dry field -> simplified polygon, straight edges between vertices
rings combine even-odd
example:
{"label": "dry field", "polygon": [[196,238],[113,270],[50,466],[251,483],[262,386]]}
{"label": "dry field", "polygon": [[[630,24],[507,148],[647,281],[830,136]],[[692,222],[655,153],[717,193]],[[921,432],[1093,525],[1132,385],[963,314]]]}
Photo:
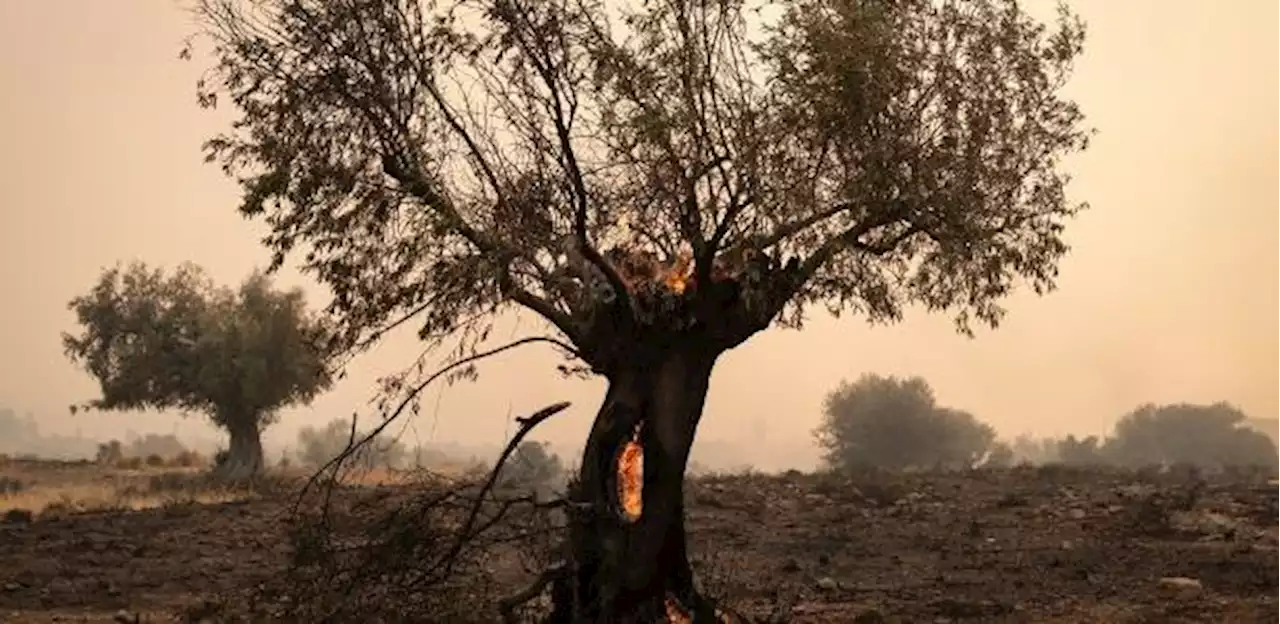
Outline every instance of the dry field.
{"label": "dry field", "polygon": [[[703,586],[746,614],[764,616],[781,604],[788,605],[792,622],[1274,622],[1277,610],[1277,490],[1275,482],[1260,476],[1142,475],[1046,467],[963,473],[866,476],[852,479],[809,475],[703,477],[692,482],[688,492],[692,547]],[[212,487],[192,473],[163,469],[107,470],[88,464],[9,462],[0,474],[23,487],[0,497],[0,620],[19,622],[78,621],[181,621],[200,611],[209,622],[236,619],[219,610],[219,599],[277,580],[290,561],[288,483],[238,490]]]}

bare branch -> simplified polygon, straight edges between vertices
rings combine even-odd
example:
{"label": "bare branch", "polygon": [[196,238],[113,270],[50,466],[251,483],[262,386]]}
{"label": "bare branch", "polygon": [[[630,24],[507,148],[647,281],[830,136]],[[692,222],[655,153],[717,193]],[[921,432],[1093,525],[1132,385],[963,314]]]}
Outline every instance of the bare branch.
{"label": "bare branch", "polygon": [[577,353],[575,348],[561,341],[545,336],[535,336],[522,338],[494,348],[463,357],[437,370],[410,389],[392,412],[358,441],[353,439],[342,452],[315,471],[301,489],[295,503],[295,510],[307,493],[325,473],[330,475],[329,484],[334,484],[342,464],[354,453],[384,431],[388,427],[417,399],[429,384],[457,369],[521,346],[536,343],[548,343],[572,353]]}
{"label": "bare branch", "polygon": [[520,426],[499,457],[476,498],[466,519],[459,530],[457,539],[442,560],[444,575],[449,574],[460,551],[471,533],[479,513],[485,495],[493,489],[502,468],[510,456],[524,439],[538,424],[568,408],[571,404],[567,402],[559,402],[543,408],[527,417],[516,419]]}

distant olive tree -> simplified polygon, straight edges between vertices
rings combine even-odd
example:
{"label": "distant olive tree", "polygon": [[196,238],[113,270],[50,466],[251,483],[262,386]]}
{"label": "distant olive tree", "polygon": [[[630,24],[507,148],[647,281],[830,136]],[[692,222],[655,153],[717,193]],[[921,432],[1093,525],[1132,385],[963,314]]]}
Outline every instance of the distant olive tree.
{"label": "distant olive tree", "polygon": [[254,476],[264,465],[260,431],[275,420],[281,407],[308,402],[330,385],[321,325],[307,312],[302,291],[277,291],[266,276],[255,272],[236,289],[215,286],[200,268],[187,263],[170,273],[138,263],[106,269],[91,290],[69,302],[80,327],[78,334],[62,334],[66,354],[99,382],[101,397],[71,409],[132,410],[151,409],[201,413],[229,434],[230,444],[216,470],[225,477],[239,479]]}
{"label": "distant olive tree", "polygon": [[119,440],[112,440],[98,445],[95,461],[99,464],[106,466],[114,465],[120,462],[125,456],[122,445]]}
{"label": "distant olive tree", "polygon": [[1247,417],[1241,410],[1227,403],[1220,402],[1208,406],[1184,403],[1164,405],[1145,404],[1122,416],[1107,436],[1090,435],[1086,436],[1067,435],[1060,438],[1034,438],[1024,435],[1014,439],[1010,446],[1015,461],[1039,464],[1050,463],[1078,466],[1104,466],[1141,467],[1155,465],[1187,464],[1211,469],[1229,466],[1268,466],[1276,469],[1278,461],[1277,447],[1270,437],[1246,425]]}
{"label": "distant olive tree", "polygon": [[982,461],[983,467],[996,468],[1005,468],[1013,466],[1017,460],[1013,447],[1008,442],[998,441],[991,445]]}
{"label": "distant olive tree", "polygon": [[1020,434],[1009,443],[1013,456],[1014,463],[1023,464],[1042,464],[1056,461],[1058,456],[1057,441],[1050,438],[1034,437],[1028,434]]}
{"label": "distant olive tree", "polygon": [[14,410],[7,408],[0,408],[0,439],[18,446],[33,443],[39,436],[38,424],[29,415],[25,418],[19,416]]}
{"label": "distant olive tree", "polygon": [[1096,466],[1109,463],[1111,458],[1102,438],[1095,435],[1078,438],[1074,435],[1067,435],[1066,437],[1052,441],[1050,456],[1053,462],[1073,466]]}
{"label": "distant olive tree", "polygon": [[1164,405],[1142,405],[1120,418],[1106,444],[1106,453],[1113,462],[1131,466],[1184,463],[1213,468],[1231,465],[1277,466],[1277,447],[1266,435],[1244,425],[1247,418],[1244,412],[1231,404],[1220,402],[1210,405],[1199,405],[1184,403]]}
{"label": "distant olive tree", "polygon": [[189,451],[174,434],[162,434],[148,433],[143,436],[129,440],[126,455],[136,457],[147,457],[156,456],[167,459],[176,459]]}
{"label": "distant olive tree", "polygon": [[548,443],[537,441],[526,441],[521,443],[504,465],[500,473],[499,482],[504,486],[532,491],[541,494],[547,494],[561,483],[564,475],[564,466],[560,457],[551,451]]}
{"label": "distant olive tree", "polygon": [[917,377],[906,379],[868,374],[852,383],[846,382],[826,397],[823,422],[815,432],[818,443],[825,449],[824,462],[834,470],[849,470],[864,466],[897,469],[943,465],[968,467],[975,464],[985,456],[995,441],[995,430],[966,412],[938,406],[931,388],[924,379]]}
{"label": "distant olive tree", "polygon": [[[319,429],[306,425],[298,432],[296,457],[301,464],[313,468],[317,468],[323,466],[346,450],[351,440],[351,420],[344,418],[338,418],[330,421],[325,427]],[[408,453],[404,445],[397,440],[377,438],[353,450],[351,457],[351,465],[363,468],[400,468],[405,463]],[[355,440],[361,440],[366,434],[362,432],[356,432]]]}

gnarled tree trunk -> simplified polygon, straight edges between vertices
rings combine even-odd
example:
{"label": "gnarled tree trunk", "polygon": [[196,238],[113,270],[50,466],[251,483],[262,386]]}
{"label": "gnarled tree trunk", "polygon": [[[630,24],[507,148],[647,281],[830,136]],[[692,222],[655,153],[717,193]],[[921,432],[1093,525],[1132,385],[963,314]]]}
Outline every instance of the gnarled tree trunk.
{"label": "gnarled tree trunk", "polygon": [[[711,371],[720,349],[693,341],[687,344],[670,345],[640,354],[609,374],[609,388],[587,442],[573,498],[579,503],[572,515],[568,572],[554,585],[552,622],[600,622],[713,621],[713,609],[696,591],[687,552],[684,526],[683,485],[685,468],[707,392]],[[643,471],[639,517],[627,516],[620,494],[619,460],[630,440],[642,447]]]}
{"label": "gnarled tree trunk", "polygon": [[230,443],[225,458],[214,468],[214,474],[220,478],[237,481],[250,479],[258,475],[264,467],[264,459],[259,427],[256,418],[248,417],[228,421],[227,428],[230,438]]}

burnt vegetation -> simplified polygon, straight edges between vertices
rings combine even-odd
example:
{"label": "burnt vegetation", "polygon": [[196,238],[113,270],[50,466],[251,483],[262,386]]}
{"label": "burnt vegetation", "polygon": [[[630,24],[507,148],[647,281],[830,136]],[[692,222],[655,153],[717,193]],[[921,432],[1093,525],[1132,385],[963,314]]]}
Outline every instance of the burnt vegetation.
{"label": "burnt vegetation", "polygon": [[[41,588],[58,522],[92,527],[70,555],[115,571],[121,558],[197,541],[175,529],[183,517],[260,566],[200,589],[211,599],[183,606],[190,620],[664,622],[883,621],[887,613],[914,621],[1017,619],[1026,604],[1039,619],[1082,613],[1115,617],[1115,586],[1139,594],[1206,582],[1216,592],[1191,606],[1228,622],[1272,611],[1275,570],[1275,446],[1227,404],[1144,406],[1123,417],[1107,438],[1002,441],[975,415],[940,403],[924,379],[865,376],[830,393],[817,437],[830,470],[817,474],[685,477],[713,369],[720,356],[770,327],[799,328],[814,307],[876,323],[896,323],[910,307],[948,315],[962,334],[1001,323],[1004,297],[1021,287],[1043,295],[1054,288],[1067,222],[1086,206],[1068,199],[1062,160],[1090,143],[1082,112],[1060,93],[1084,44],[1084,24],[1064,5],[1050,24],[1035,20],[1015,0],[639,0],[196,0],[197,31],[181,55],[207,63],[197,88],[200,106],[230,108],[231,126],[205,143],[206,156],[242,187],[241,214],[264,224],[273,270],[294,263],[332,294],[320,315],[257,272],[236,288],[217,286],[194,265],[165,271],[138,264],[107,269],[88,293],[70,302],[80,331],[62,336],[66,354],[98,381],[102,396],[76,408],[203,413],[228,433],[228,447],[212,459],[214,475],[145,473],[204,463],[156,440],[99,447],[98,467],[120,479],[147,477],[152,494],[249,480],[251,496],[204,509],[190,497],[132,518],[148,531],[127,532],[58,510],[9,510],[0,530],[35,534],[25,572],[5,572],[2,596],[18,605],[84,595],[80,587]],[[580,454],[565,460],[529,436],[568,405],[560,402],[523,417],[496,463],[458,476],[410,466],[397,434],[431,385],[475,379],[484,360],[533,344],[563,355],[562,374],[604,377],[608,388]],[[301,431],[296,459],[311,472],[302,484],[265,478],[261,433],[285,406],[307,403],[341,377],[346,363],[402,327],[416,328],[424,350],[407,368],[380,380],[371,418],[355,415]],[[500,345],[489,339],[496,322],[513,315],[533,315],[540,331]],[[1041,593],[1028,596],[1019,580],[992,588],[968,581],[981,569],[1036,576]],[[0,481],[0,493],[21,495],[40,467],[20,461],[21,479]],[[1163,606],[1134,616],[1170,619],[1184,614]],[[360,482],[360,475],[382,470],[395,484]]]}
{"label": "burnt vegetation", "polygon": [[[717,609],[696,591],[684,533],[684,471],[717,356],[771,325],[798,327],[813,304],[889,323],[912,305],[952,313],[960,330],[1000,322],[1000,300],[1020,283],[1042,292],[1052,289],[1066,221],[1083,206],[1067,200],[1060,160],[1089,142],[1080,111],[1058,94],[1083,43],[1083,25],[1064,8],[1052,27],[1036,22],[1010,0],[815,0],[757,5],[738,0],[608,3],[597,1],[201,0],[198,43],[213,61],[198,90],[203,106],[232,106],[235,124],[207,143],[208,155],[244,186],[243,214],[265,221],[276,267],[292,258],[331,290],[332,352],[357,353],[400,324],[415,323],[428,347],[450,345],[455,376],[469,376],[496,317],[511,311],[533,312],[555,335],[541,340],[567,355],[566,372],[605,376],[610,386],[584,448],[570,499],[567,555],[552,582],[553,621],[713,620]],[[426,373],[409,373],[388,380],[386,417],[415,403]]]}
{"label": "burnt vegetation", "polygon": [[[687,480],[690,561],[704,595],[716,597],[721,622],[988,621],[993,618],[1088,619],[1129,622],[1264,621],[1275,611],[1276,467],[1166,465],[1127,467],[1048,465],[877,468],[863,465],[816,473],[706,475]],[[346,467],[322,474],[299,496],[296,479],[266,478],[224,504],[200,499],[223,482],[204,474],[147,467],[111,475],[111,466],[0,458],[0,504],[10,504],[60,479],[129,478],[128,489],[162,501],[150,510],[118,507],[75,509],[56,502],[40,510],[8,509],[0,519],[0,554],[15,564],[0,571],[0,608],[18,621],[72,608],[136,622],[179,616],[189,621],[543,621],[553,613],[555,580],[572,554],[565,539],[577,515],[591,510],[574,504],[573,484],[548,496],[527,487],[521,454],[539,457],[528,441],[534,425],[564,406],[558,405],[524,419],[495,467],[469,476],[412,471],[390,486],[359,482],[361,456],[347,427]]]}

